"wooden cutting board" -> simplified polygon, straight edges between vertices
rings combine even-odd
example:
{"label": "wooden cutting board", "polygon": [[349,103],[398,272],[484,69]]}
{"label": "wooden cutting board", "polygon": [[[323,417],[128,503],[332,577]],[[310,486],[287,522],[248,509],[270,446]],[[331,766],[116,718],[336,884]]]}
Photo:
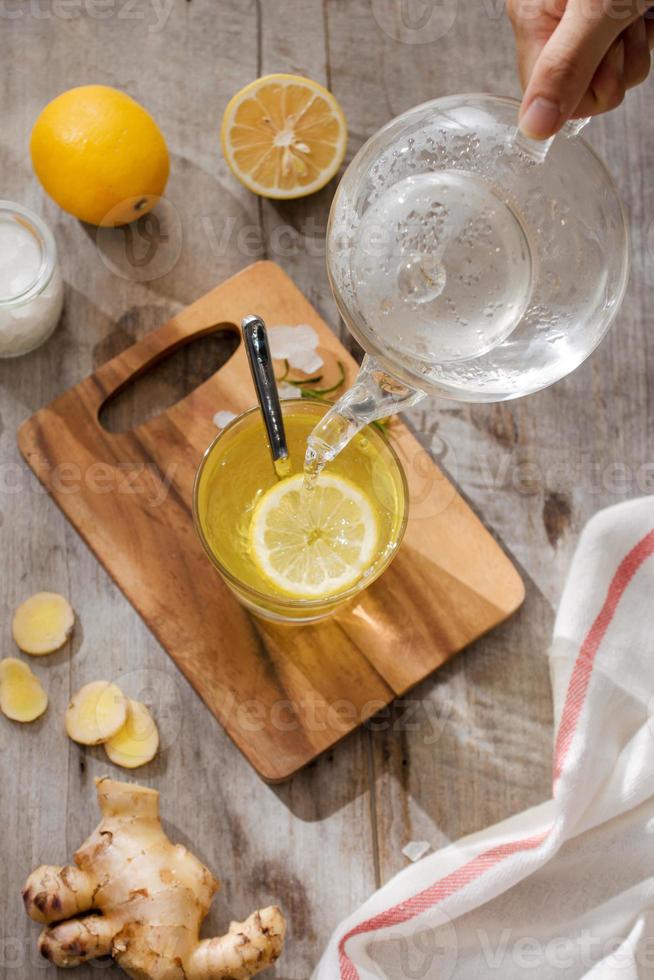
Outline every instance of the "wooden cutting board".
{"label": "wooden cutting board", "polygon": [[403,695],[463,647],[508,617],[523,602],[523,585],[511,562],[406,427],[396,419],[391,426],[392,440],[406,468],[410,490],[410,517],[404,542],[392,566],[355,604],[322,623],[297,627],[266,623],[251,616],[238,604],[206,558],[192,525],[191,497],[194,475],[202,453],[216,434],[213,415],[222,409],[239,413],[255,403],[243,344],[220,370],[176,405],[129,433],[111,434],[98,422],[101,406],[156,362],[195,337],[221,326],[238,332],[242,316],[256,311],[269,325],[309,323],[318,331],[325,365],[324,385],[337,376],[337,359],[345,364],[349,384],[356,375],[357,365],[286,274],[272,262],[259,262],[223,283],[25,422],[18,433],[19,447],[32,469],[244,754],[264,778],[275,782],[289,777],[399,695]]}

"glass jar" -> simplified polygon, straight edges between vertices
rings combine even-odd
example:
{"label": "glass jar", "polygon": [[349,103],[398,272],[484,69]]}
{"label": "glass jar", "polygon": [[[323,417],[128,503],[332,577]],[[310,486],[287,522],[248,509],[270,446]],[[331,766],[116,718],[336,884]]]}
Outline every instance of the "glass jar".
{"label": "glass jar", "polygon": [[64,293],[55,240],[49,228],[39,216],[21,205],[0,199],[0,357],[5,358],[22,355],[40,346],[55,330],[62,312]]}

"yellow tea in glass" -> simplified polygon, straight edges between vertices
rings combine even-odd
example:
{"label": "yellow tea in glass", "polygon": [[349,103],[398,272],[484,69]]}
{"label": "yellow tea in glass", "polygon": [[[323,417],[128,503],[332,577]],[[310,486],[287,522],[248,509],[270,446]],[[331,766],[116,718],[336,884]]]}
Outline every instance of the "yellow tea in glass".
{"label": "yellow tea in glass", "polygon": [[382,432],[371,426],[356,435],[336,459],[327,466],[310,490],[304,486],[304,460],[308,436],[330,405],[324,401],[299,399],[281,402],[289,454],[283,477],[275,471],[260,409],[253,409],[233,421],[219,434],[205,454],[196,477],[193,502],[195,523],[206,553],[240,601],[257,614],[271,620],[304,622],[320,619],[367,587],[382,573],[397,552],[405,529],[407,516],[407,490],[405,476],[397,456]]}

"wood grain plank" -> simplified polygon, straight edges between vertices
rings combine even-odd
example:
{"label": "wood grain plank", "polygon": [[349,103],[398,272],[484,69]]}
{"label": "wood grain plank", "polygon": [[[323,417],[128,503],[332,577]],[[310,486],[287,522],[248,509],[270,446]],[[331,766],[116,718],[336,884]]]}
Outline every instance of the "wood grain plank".
{"label": "wood grain plank", "polygon": [[[330,205],[339,178],[335,178],[325,189],[309,197],[287,202],[261,200],[260,205],[260,218],[266,256],[280,264],[293,279],[310,302],[336,331],[341,341],[350,349],[349,337],[341,324],[325,273],[325,236]],[[321,0],[283,0],[272,5],[260,0],[258,4],[260,32],[259,61],[260,74],[286,72],[308,76],[325,85],[329,85],[328,56],[328,37],[325,30],[324,6]]]}

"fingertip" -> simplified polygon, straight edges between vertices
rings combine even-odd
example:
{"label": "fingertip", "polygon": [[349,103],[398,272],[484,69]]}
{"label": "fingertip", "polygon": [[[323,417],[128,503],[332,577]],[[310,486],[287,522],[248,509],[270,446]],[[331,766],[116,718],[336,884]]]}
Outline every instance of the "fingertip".
{"label": "fingertip", "polygon": [[522,109],[519,119],[519,130],[528,138],[539,140],[548,139],[558,131],[562,118],[562,113],[560,108],[555,102],[537,95],[529,103],[526,108]]}

